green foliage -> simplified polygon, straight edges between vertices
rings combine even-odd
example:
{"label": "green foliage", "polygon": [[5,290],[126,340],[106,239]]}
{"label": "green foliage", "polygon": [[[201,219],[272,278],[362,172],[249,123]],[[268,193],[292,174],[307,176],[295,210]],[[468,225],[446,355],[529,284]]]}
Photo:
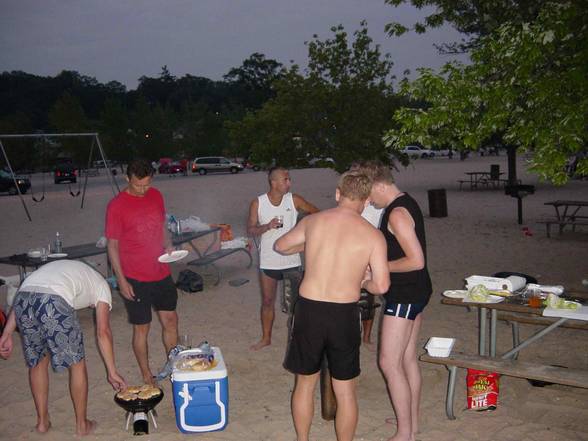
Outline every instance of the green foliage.
{"label": "green foliage", "polygon": [[[430,8],[435,8],[434,12],[426,16],[423,22],[416,22],[411,27],[417,33],[423,33],[430,29],[439,27],[446,23],[450,24],[465,36],[461,42],[443,43],[439,46],[442,51],[451,53],[462,52],[467,52],[478,46],[480,38],[492,33],[504,23],[523,23],[533,21],[537,18],[539,11],[552,0],[433,0],[385,0],[386,3],[396,7],[402,4],[408,3],[419,9]],[[386,30],[390,36],[399,36],[412,29],[395,21],[386,25]]]}
{"label": "green foliage", "polygon": [[274,83],[277,95],[256,112],[250,112],[240,121],[228,124],[232,141],[244,156],[250,155],[254,161],[266,163],[276,162],[286,166],[307,165],[310,158],[334,158],[337,170],[344,170],[355,160],[379,158],[387,158],[381,138],[383,131],[387,128],[395,106],[395,98],[391,96],[390,75],[392,64],[388,55],[383,56],[368,34],[367,25],[363,21],[360,29],[354,32],[353,41],[349,43],[347,34],[341,25],[331,28],[334,37],[322,41],[315,35],[311,41],[306,43],[308,48],[308,69],[303,75],[295,65],[286,70],[281,78]]}
{"label": "green foliage", "polygon": [[[395,113],[394,120],[400,128],[388,132],[385,138],[387,145],[397,149],[409,142],[418,141],[425,145],[446,144],[458,149],[475,149],[498,133],[505,144],[533,152],[530,167],[542,177],[558,184],[564,184],[568,178],[564,170],[569,156],[586,151],[588,135],[588,49],[588,11],[578,3],[550,3],[545,6],[533,23],[506,23],[491,34],[480,39],[479,46],[471,52],[472,65],[448,64],[438,73],[423,68],[417,81],[402,84],[402,91],[408,98],[428,101],[428,107],[424,109],[404,108]],[[588,172],[588,159],[579,161],[579,173]]]}

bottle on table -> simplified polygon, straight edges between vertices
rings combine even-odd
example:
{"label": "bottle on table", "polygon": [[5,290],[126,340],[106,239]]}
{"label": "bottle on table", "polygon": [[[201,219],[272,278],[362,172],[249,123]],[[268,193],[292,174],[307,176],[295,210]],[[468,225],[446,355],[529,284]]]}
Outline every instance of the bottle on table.
{"label": "bottle on table", "polygon": [[56,235],[53,246],[53,252],[56,253],[61,253],[62,251],[62,241],[59,232],[56,232]]}

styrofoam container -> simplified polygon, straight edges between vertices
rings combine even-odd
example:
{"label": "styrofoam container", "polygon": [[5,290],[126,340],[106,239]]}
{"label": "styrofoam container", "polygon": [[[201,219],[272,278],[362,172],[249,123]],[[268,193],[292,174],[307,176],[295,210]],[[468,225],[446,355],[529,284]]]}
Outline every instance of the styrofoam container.
{"label": "styrofoam container", "polygon": [[427,343],[425,347],[429,355],[433,357],[448,357],[450,354],[455,342],[455,338],[431,337]]}
{"label": "styrofoam container", "polygon": [[196,371],[174,370],[171,377],[177,426],[182,433],[197,433],[223,430],[228,422],[228,379],[226,366],[219,347],[212,347],[217,364],[214,368],[204,371]]}

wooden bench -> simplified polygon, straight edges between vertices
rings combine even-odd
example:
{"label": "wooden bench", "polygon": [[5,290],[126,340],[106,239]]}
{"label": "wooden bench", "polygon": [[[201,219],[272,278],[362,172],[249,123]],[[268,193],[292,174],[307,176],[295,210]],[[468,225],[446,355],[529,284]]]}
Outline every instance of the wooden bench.
{"label": "wooden bench", "polygon": [[229,255],[239,252],[243,252],[249,257],[249,262],[246,268],[250,268],[252,264],[252,257],[249,251],[245,248],[231,248],[229,249],[222,249],[218,251],[210,253],[188,262],[187,265],[198,266],[212,266],[216,270],[217,274],[217,280],[215,285],[218,285],[221,276],[220,271],[213,263]]}
{"label": "wooden bench", "polygon": [[557,219],[548,219],[550,220],[537,221],[538,224],[546,224],[546,234],[548,238],[551,237],[550,233],[551,225],[558,225],[560,228],[560,235],[562,232],[564,226],[568,225],[572,225],[572,231],[575,231],[575,227],[579,225],[580,226],[588,226],[588,220],[580,219],[559,220]]}
{"label": "wooden bench", "polygon": [[468,355],[460,353],[455,353],[447,357],[432,357],[427,354],[420,355],[420,361],[443,365],[449,370],[449,376],[446,399],[446,413],[449,420],[455,420],[453,411],[455,387],[457,372],[457,368],[467,368],[495,372],[508,376],[529,379],[582,388],[588,388],[588,370],[559,367],[507,359],[492,358],[474,355]]}

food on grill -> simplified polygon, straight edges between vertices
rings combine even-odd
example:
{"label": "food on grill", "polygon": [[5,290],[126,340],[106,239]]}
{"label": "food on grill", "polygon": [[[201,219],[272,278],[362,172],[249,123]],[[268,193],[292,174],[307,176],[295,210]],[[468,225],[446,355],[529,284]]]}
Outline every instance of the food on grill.
{"label": "food on grill", "polygon": [[133,401],[139,399],[145,400],[156,397],[161,394],[161,390],[157,387],[148,384],[140,386],[130,386],[125,390],[116,394],[116,397],[122,400],[127,401]]}

